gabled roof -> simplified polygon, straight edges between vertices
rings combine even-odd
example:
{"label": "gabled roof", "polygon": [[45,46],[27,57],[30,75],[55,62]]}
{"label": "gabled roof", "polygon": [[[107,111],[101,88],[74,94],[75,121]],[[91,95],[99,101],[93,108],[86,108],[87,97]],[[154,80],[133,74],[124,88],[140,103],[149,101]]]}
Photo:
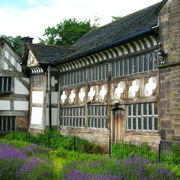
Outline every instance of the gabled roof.
{"label": "gabled roof", "polygon": [[158,8],[161,3],[161,2],[158,3],[151,6],[136,12],[121,18],[118,20],[101,27],[93,29],[82,37],[75,43],[74,43],[72,47],[76,48],[77,50],[69,54],[65,57],[64,58],[60,58],[56,61],[53,63],[56,65],[73,60],[74,59],[79,58],[88,54],[102,50],[116,44],[121,43],[126,40],[132,38],[136,37],[145,33],[152,31],[152,27],[157,25],[158,23],[158,18],[155,12]]}
{"label": "gabled roof", "polygon": [[7,40],[2,37],[0,37],[0,44],[6,43],[12,50],[13,52],[14,50],[14,52],[18,57],[21,61],[22,59],[22,58],[17,52],[12,45],[8,42],[7,41]]}
{"label": "gabled roof", "polygon": [[67,55],[68,54],[74,51],[76,49],[72,47],[53,46],[47,45],[43,45],[27,43],[27,47],[28,47],[30,51],[31,50],[33,54],[40,64],[51,64],[53,61],[54,60],[59,58],[60,59]]}

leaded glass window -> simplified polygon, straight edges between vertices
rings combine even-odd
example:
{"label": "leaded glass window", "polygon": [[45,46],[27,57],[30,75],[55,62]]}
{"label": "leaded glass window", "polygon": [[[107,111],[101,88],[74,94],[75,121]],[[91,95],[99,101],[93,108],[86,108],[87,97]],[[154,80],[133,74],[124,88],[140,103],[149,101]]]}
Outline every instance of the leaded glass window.
{"label": "leaded glass window", "polygon": [[71,85],[79,83],[83,83],[86,82],[86,70],[84,69],[81,70],[73,72],[68,72],[64,74],[63,73],[60,77],[62,87],[63,86]]}
{"label": "leaded glass window", "polygon": [[112,77],[119,77],[128,75],[133,74],[140,73],[148,71],[151,71],[157,69],[157,56],[154,52],[150,52],[150,53],[145,54],[129,58],[125,59],[122,59],[118,61],[114,62],[112,62]]}
{"label": "leaded glass window", "polygon": [[85,127],[85,107],[69,107],[67,108],[61,108],[60,111],[60,126],[73,127]]}
{"label": "leaded glass window", "polygon": [[103,105],[93,105],[95,106],[91,105],[88,108],[88,128],[101,128],[106,129],[107,127],[107,106]]}
{"label": "leaded glass window", "polygon": [[138,104],[128,105],[127,108],[127,126],[128,130],[136,130],[153,131],[157,131],[158,129],[158,122],[157,107],[157,103],[144,103],[142,104]]}

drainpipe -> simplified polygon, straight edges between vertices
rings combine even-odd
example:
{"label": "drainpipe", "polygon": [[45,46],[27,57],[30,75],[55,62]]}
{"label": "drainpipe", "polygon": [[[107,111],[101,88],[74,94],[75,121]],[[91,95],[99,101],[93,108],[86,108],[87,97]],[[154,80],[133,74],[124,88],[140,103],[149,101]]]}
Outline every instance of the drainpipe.
{"label": "drainpipe", "polygon": [[51,67],[49,64],[48,69],[48,95],[49,105],[48,106],[49,112],[48,116],[49,114],[48,120],[49,118],[49,128],[51,129],[52,122],[51,119]]}

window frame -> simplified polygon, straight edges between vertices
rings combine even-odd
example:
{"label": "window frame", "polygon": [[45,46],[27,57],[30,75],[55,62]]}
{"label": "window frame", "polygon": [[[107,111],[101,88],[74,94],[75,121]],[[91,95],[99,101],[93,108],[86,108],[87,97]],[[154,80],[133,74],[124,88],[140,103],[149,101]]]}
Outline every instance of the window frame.
{"label": "window frame", "polygon": [[6,76],[0,76],[0,92],[1,96],[3,94],[11,94],[12,93],[12,89],[11,91],[12,87],[11,85],[12,81],[12,77]]}
{"label": "window frame", "polygon": [[[157,103],[155,102],[147,102],[149,103],[145,103],[131,104],[127,105],[127,130],[130,131],[141,131],[148,132],[146,131],[153,132],[157,132],[158,130],[158,112],[157,114],[154,112],[157,112]],[[152,108],[151,109],[152,113],[150,115],[150,104]],[[141,107],[140,112],[141,112],[139,115],[139,106]],[[145,107],[147,111],[147,113],[144,113]],[[134,120],[135,119],[136,124],[134,127]],[[152,122],[150,125],[150,118]],[[147,121],[145,125],[145,120]],[[139,119],[141,119],[140,123],[139,120]],[[141,125],[141,128],[138,127]],[[130,110],[131,112],[128,111]],[[135,114],[134,112],[135,109]],[[145,127],[146,125],[146,129]],[[153,128],[150,128],[151,127]]]}

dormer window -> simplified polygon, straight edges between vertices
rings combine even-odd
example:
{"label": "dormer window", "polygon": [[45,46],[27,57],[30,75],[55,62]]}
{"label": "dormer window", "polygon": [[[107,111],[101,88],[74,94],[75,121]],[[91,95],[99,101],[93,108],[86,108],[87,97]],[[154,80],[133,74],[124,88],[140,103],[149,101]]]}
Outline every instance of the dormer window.
{"label": "dormer window", "polygon": [[7,94],[12,93],[11,88],[11,77],[0,77],[0,94]]}

